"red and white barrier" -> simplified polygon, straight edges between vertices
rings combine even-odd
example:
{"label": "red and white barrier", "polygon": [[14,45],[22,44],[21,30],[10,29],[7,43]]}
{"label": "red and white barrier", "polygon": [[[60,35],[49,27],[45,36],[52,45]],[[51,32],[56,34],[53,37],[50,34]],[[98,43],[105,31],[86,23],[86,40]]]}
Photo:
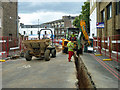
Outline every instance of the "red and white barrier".
{"label": "red and white barrier", "polygon": [[102,39],[98,37],[96,39],[94,36],[93,41],[93,46],[94,50],[98,51],[99,53],[109,57],[109,58],[114,60],[118,62],[120,62],[120,35],[115,35],[107,37],[102,38]]}
{"label": "red and white barrier", "polygon": [[[9,37],[0,37],[0,48],[1,46],[0,51],[0,59],[6,58],[7,57],[12,54],[16,54],[21,50],[19,49],[23,49],[20,47],[22,43],[21,44],[22,40],[21,42],[22,39],[20,39],[12,37],[13,38]],[[18,50],[17,52],[15,51]],[[12,52],[12,53],[11,54],[11,52]]]}

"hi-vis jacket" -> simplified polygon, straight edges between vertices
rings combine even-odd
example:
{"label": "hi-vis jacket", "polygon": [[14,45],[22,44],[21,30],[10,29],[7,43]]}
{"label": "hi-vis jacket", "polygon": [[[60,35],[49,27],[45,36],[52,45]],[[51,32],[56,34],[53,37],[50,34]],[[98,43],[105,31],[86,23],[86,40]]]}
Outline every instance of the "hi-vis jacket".
{"label": "hi-vis jacket", "polygon": [[71,37],[75,37],[75,35],[73,34],[71,34]]}
{"label": "hi-vis jacket", "polygon": [[74,47],[74,42],[73,44],[70,40],[70,42],[68,42],[67,47],[68,47],[68,51],[73,51]]}

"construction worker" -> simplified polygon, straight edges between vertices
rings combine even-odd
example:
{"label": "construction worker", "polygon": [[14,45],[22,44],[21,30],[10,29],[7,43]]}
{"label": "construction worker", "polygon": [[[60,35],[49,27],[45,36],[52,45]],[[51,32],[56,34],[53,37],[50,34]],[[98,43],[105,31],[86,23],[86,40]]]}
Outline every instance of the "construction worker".
{"label": "construction worker", "polygon": [[74,31],[71,35],[72,38],[76,37],[75,36]]}
{"label": "construction worker", "polygon": [[76,38],[74,32],[71,34],[70,41],[73,37],[75,42],[76,40]]}
{"label": "construction worker", "polygon": [[73,41],[74,43],[74,38],[72,38],[70,42],[69,41],[67,45],[68,49],[68,55],[69,53],[68,61],[71,62],[71,58],[74,54],[74,45]]}
{"label": "construction worker", "polygon": [[49,39],[48,36],[47,32],[46,30],[44,36],[43,34],[43,39]]}

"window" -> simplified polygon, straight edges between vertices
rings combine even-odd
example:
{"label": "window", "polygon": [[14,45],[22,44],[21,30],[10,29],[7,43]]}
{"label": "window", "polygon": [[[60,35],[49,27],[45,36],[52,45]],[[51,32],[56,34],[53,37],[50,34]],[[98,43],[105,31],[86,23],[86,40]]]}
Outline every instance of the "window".
{"label": "window", "polygon": [[9,34],[9,39],[12,40],[12,34]]}
{"label": "window", "polygon": [[54,31],[54,34],[56,34],[56,31]]}
{"label": "window", "polygon": [[120,0],[119,2],[119,15],[120,13]]}
{"label": "window", "polygon": [[102,19],[102,22],[106,21],[105,20],[105,11],[104,9],[101,13],[102,17],[101,15]]}
{"label": "window", "polygon": [[120,12],[120,1],[118,2],[116,2],[116,14],[117,16]]}
{"label": "window", "polygon": [[24,30],[24,36],[26,32]]}
{"label": "window", "polygon": [[64,34],[64,30],[63,29],[62,34]]}
{"label": "window", "polygon": [[110,3],[107,7],[107,19],[110,19],[112,16],[112,3]]}
{"label": "window", "polygon": [[118,15],[119,11],[119,2],[116,2],[116,15]]}
{"label": "window", "polygon": [[31,30],[31,35],[33,35],[33,32]]}

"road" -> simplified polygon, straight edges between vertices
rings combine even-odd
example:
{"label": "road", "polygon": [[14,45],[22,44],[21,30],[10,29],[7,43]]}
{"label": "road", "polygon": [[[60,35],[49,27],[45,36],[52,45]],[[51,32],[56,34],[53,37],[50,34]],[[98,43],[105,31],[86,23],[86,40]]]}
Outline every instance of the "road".
{"label": "road", "polygon": [[77,80],[76,77],[76,71],[75,67],[74,62],[68,62],[67,59],[67,55],[60,53],[58,53],[56,58],[51,58],[51,60],[50,61],[40,60],[36,59],[38,58],[33,58],[33,60],[31,61],[27,61],[23,58],[18,59],[14,60],[10,60],[2,64],[2,84],[3,88],[76,88],[75,84]]}

